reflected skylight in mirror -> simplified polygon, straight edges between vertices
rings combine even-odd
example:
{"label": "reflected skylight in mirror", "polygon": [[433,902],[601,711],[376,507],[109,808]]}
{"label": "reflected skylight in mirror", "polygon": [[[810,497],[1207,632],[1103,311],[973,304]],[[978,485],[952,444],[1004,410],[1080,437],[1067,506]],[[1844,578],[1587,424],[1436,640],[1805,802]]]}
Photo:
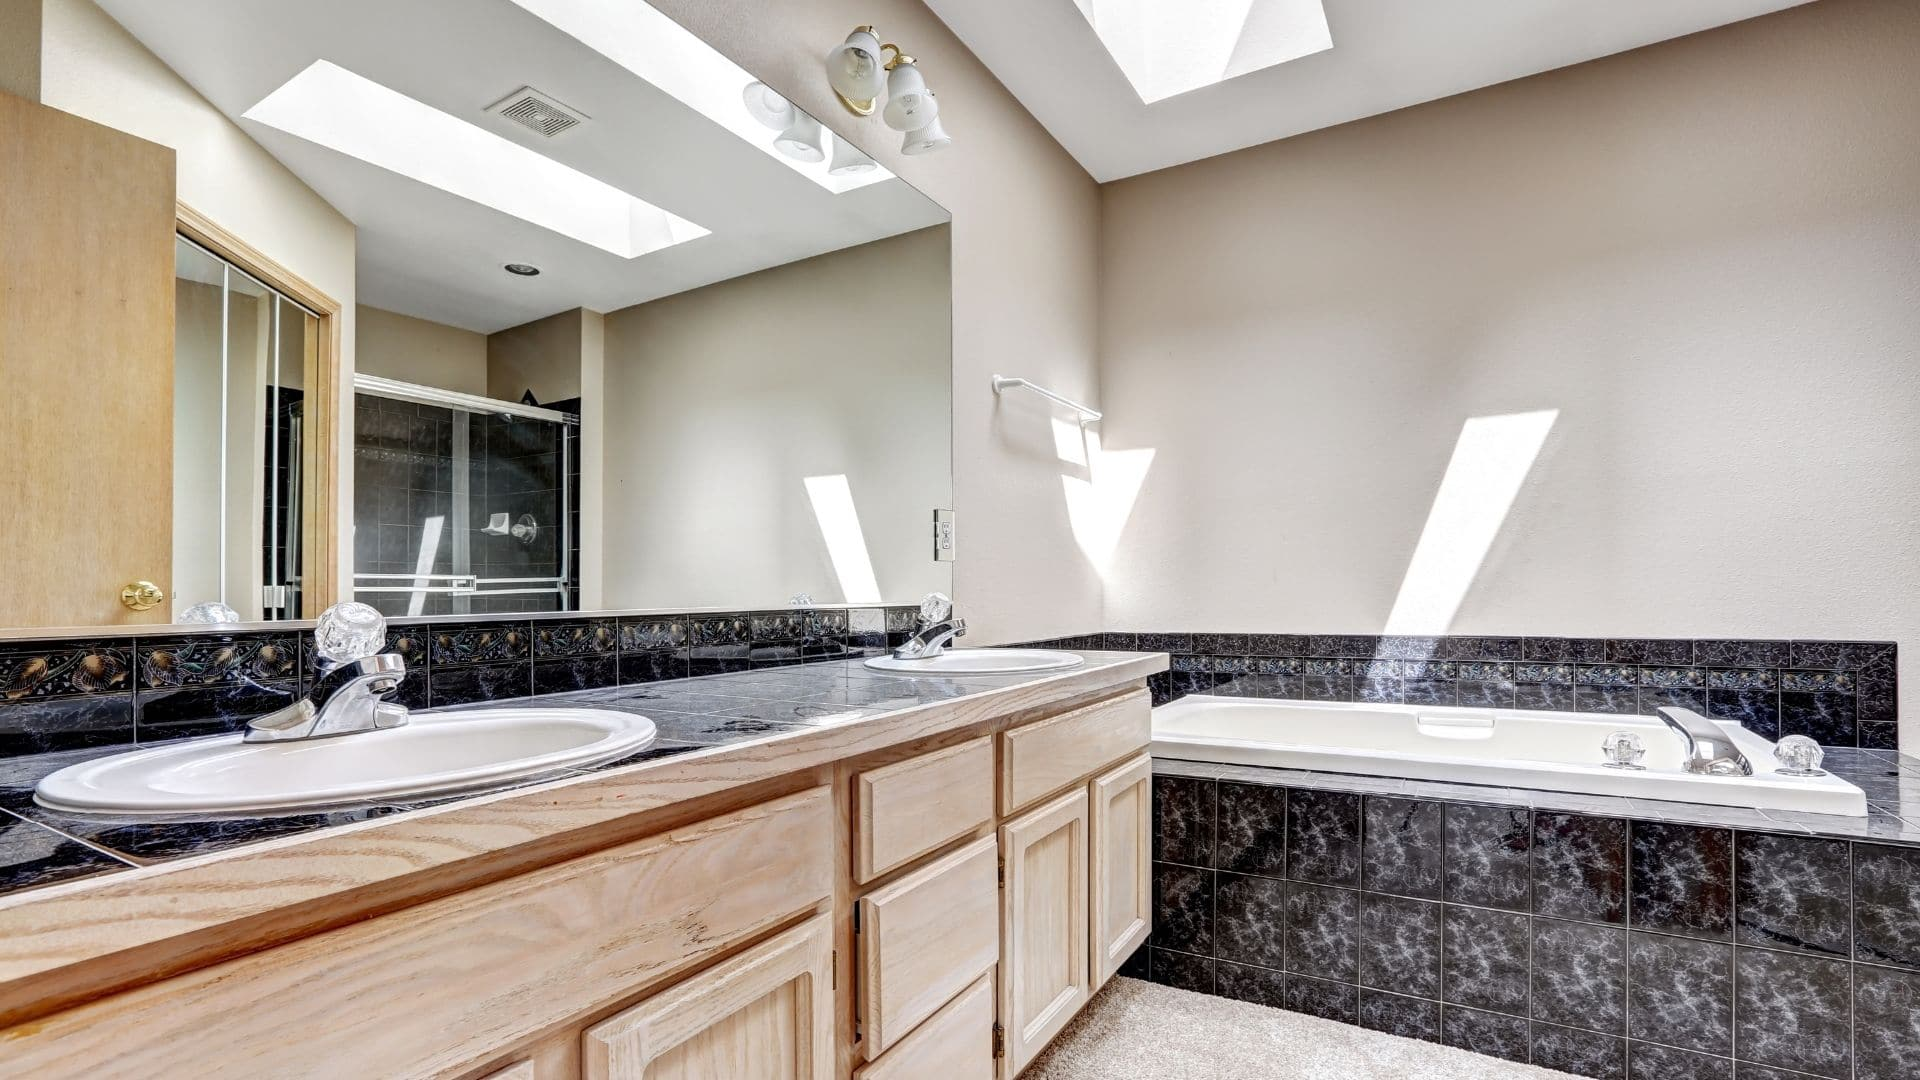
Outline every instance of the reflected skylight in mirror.
{"label": "reflected skylight in mirror", "polygon": [[708,230],[575,169],[330,62],[319,59],[246,111],[244,117],[620,256],[632,258],[708,235]]}
{"label": "reflected skylight in mirror", "polygon": [[[641,0],[611,3],[588,0],[511,0],[515,4],[631,72],[823,188],[837,194],[889,179],[894,175],[881,166],[850,173],[830,173],[834,155],[828,147],[823,161],[803,162],[780,152],[774,145],[775,134],[749,113],[741,98],[745,89],[760,80],[692,33]],[[827,131],[824,138],[837,141],[838,136]]]}
{"label": "reflected skylight in mirror", "polygon": [[1074,0],[1143,102],[1150,103],[1329,49],[1333,45],[1321,0]]}

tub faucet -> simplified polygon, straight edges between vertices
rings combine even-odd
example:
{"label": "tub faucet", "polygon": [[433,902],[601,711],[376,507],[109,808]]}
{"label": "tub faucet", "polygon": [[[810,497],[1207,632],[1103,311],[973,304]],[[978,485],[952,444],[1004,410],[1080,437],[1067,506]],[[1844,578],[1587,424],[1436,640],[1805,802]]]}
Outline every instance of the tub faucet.
{"label": "tub faucet", "polygon": [[404,658],[397,653],[379,652],[385,637],[384,617],[366,604],[348,603],[336,605],[323,613],[315,630],[315,645],[322,669],[307,696],[249,723],[242,740],[248,743],[311,739],[404,726],[408,721],[407,707],[384,699],[398,688],[407,671]]}
{"label": "tub faucet", "polygon": [[1676,707],[1660,707],[1655,710],[1657,716],[1683,738],[1685,745],[1684,769],[1690,773],[1726,776],[1750,776],[1754,773],[1750,762],[1736,746],[1717,722],[1688,709]]}
{"label": "tub faucet", "polygon": [[965,620],[954,617],[952,600],[937,592],[928,595],[922,602],[917,630],[908,640],[892,652],[894,659],[902,660],[929,659],[943,652],[951,640],[966,633]]}

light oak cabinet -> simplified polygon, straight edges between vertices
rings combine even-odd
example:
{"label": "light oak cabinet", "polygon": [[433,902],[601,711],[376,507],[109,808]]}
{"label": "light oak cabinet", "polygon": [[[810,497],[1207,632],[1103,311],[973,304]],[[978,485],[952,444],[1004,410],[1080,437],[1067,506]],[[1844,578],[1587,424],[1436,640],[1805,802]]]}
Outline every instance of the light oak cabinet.
{"label": "light oak cabinet", "polygon": [[831,919],[823,914],[586,1030],[582,1058],[584,1080],[732,1080],[749,1076],[761,1080],[827,1080],[833,1073],[834,1052]]}
{"label": "light oak cabinet", "polygon": [[999,890],[995,839],[987,836],[858,900],[857,928],[860,959],[860,1013],[869,1056],[880,1055],[995,964],[999,948]]}
{"label": "light oak cabinet", "polygon": [[1000,1010],[1007,1075],[1017,1074],[1090,998],[1088,914],[1088,792],[1084,785],[1002,826],[1001,841],[1005,870],[1000,981]]}
{"label": "light oak cabinet", "polygon": [[1151,924],[1151,756],[1142,754],[1090,781],[1090,910],[1092,985],[1097,991],[1148,937]]}
{"label": "light oak cabinet", "polygon": [[856,1080],[994,1080],[997,1066],[994,1047],[995,1003],[992,976],[984,976],[884,1055],[854,1072]]}

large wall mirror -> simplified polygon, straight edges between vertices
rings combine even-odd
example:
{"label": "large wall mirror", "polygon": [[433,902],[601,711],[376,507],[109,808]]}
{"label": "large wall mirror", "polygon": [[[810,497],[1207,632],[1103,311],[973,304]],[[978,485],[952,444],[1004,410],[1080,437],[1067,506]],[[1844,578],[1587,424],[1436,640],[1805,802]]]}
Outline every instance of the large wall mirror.
{"label": "large wall mirror", "polygon": [[[216,236],[219,207],[187,208],[172,242],[172,408],[135,414],[132,400],[105,401],[133,423],[170,426],[168,500],[153,500],[142,527],[169,541],[151,571],[103,571],[96,591],[138,576],[165,595],[148,613],[0,590],[0,628],[177,621],[195,604],[221,603],[243,622],[309,617],[331,600],[357,598],[393,616],[911,603],[952,581],[933,544],[935,510],[950,506],[951,278],[947,212],[719,53],[646,5],[523,0],[341,0],[316,20],[248,0],[100,0],[103,9],[353,227],[354,295],[336,311],[252,255],[245,236]],[[40,476],[70,476],[72,451],[50,443]]]}

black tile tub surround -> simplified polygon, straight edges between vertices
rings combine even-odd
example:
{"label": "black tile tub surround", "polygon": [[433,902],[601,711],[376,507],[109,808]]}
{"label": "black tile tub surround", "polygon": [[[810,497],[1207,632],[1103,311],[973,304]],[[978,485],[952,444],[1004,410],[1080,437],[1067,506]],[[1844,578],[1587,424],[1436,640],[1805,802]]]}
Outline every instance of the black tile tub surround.
{"label": "black tile tub surround", "polygon": [[1156,982],[1258,1002],[1597,1078],[1668,1080],[1753,1078],[1863,1080],[1920,1077],[1920,845],[1819,837],[1785,824],[1772,831],[1368,791],[1345,776],[1270,770],[1161,760],[1154,779],[1156,929],[1130,970]]}
{"label": "black tile tub surround", "polygon": [[1891,749],[1897,746],[1897,647],[1891,642],[1857,641],[1446,636],[1440,637],[1304,634],[1128,632],[1028,643],[1043,646],[1164,651],[1172,655],[1171,671],[1149,679],[1156,705],[1190,694],[1645,714],[1662,705],[1676,705],[1737,721],[1771,740],[1790,733],[1808,735],[1827,745]]}
{"label": "black tile tub surround", "polygon": [[[409,671],[395,698],[410,708],[470,704],[510,697],[597,689],[873,655],[905,639],[918,609],[901,607],[629,616],[557,613],[511,618],[460,616],[392,620],[386,648],[405,657]],[[290,624],[284,629],[221,633],[216,628],[168,627],[121,635],[104,632],[96,637],[0,641],[0,758],[150,742],[236,731],[247,721],[293,701],[310,686],[318,666],[310,628]]]}

